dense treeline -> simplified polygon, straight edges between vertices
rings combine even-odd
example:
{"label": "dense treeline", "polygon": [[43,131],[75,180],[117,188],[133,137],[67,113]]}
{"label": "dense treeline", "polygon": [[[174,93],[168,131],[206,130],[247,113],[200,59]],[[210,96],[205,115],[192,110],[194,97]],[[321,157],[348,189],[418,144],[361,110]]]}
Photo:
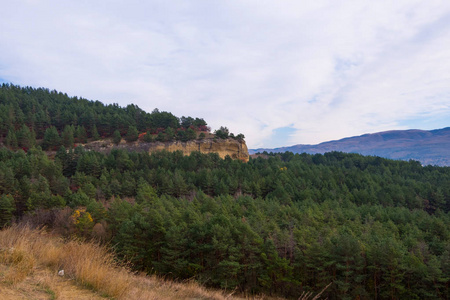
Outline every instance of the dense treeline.
{"label": "dense treeline", "polygon": [[[170,113],[155,109],[149,114],[133,104],[121,108],[118,104],[105,105],[98,101],[91,101],[76,97],[70,97],[66,94],[42,88],[22,87],[3,83],[0,87],[0,142],[9,148],[14,149],[20,148],[26,150],[38,144],[45,150],[50,149],[56,150],[62,145],[66,147],[73,147],[79,143],[85,143],[89,140],[111,137],[116,144],[123,138],[129,142],[135,141],[139,138],[146,142],[179,140],[186,141],[202,138],[211,130],[202,118],[184,117],[179,118]],[[236,136],[229,133],[227,127],[222,127],[215,132],[217,137],[243,139],[242,133]]]}
{"label": "dense treeline", "polygon": [[34,130],[37,138],[43,138],[46,129],[52,126],[59,132],[63,131],[66,125],[82,126],[89,137],[93,128],[97,126],[97,131],[100,136],[110,136],[118,129],[122,135],[126,134],[130,126],[134,126],[140,131],[145,131],[149,128],[180,128],[180,120],[170,113],[156,110],[152,113],[147,113],[135,105],[131,104],[124,108],[116,104],[106,105],[98,101],[91,101],[76,97],[70,97],[63,93],[42,88],[22,87],[2,83],[0,90],[0,112],[2,121],[0,132],[2,137],[6,137],[9,129],[16,130],[21,128],[24,124],[29,128]]}
{"label": "dense treeline", "polygon": [[294,297],[303,291],[317,291],[332,282],[327,291],[329,299],[371,298],[376,299],[448,299],[450,272],[450,167],[423,167],[416,161],[407,162],[335,152],[315,155],[286,153],[265,155],[247,163],[194,152],[189,156],[183,156],[181,152],[140,153],[114,150],[107,154],[62,147],[52,161],[40,148],[14,152],[4,148],[0,150],[0,213],[2,226],[19,217],[53,226],[64,233],[95,237],[115,245],[118,254],[132,262],[136,269],[180,279],[195,278],[208,285],[257,293],[262,292]]}

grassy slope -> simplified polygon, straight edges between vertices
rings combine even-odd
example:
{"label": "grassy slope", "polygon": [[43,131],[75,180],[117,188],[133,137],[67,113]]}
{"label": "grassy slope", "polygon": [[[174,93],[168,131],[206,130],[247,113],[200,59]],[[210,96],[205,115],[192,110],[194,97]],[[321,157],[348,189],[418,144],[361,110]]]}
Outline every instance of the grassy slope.
{"label": "grassy slope", "polygon": [[[64,241],[60,238],[48,234],[34,229],[13,227],[0,231],[0,291],[1,299],[105,299],[109,298],[120,299],[240,299],[233,295],[219,291],[208,290],[193,282],[183,283],[176,283],[155,277],[132,275],[124,268],[117,265],[114,261],[114,256],[104,248],[94,243],[83,243],[75,241]],[[60,269],[64,269],[65,275],[61,276],[56,275]]]}

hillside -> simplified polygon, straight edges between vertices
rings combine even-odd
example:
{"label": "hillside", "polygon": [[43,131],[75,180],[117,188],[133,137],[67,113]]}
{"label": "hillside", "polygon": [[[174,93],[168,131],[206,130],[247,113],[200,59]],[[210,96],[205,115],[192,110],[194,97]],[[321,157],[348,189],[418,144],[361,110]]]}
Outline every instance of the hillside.
{"label": "hillside", "polygon": [[[169,112],[160,111],[156,108],[150,113],[146,112],[134,104],[130,104],[124,107],[114,104],[106,105],[100,102],[76,97],[70,97],[66,94],[42,88],[22,87],[3,83],[0,87],[0,145],[13,150],[21,149],[25,151],[38,145],[44,150],[55,151],[63,147],[67,149],[88,143],[92,145],[109,143],[117,145],[127,143],[127,147],[122,145],[117,148],[129,148],[133,151],[143,147],[136,147],[137,143],[147,145],[146,151],[152,152],[159,150],[175,151],[180,150],[186,155],[194,151],[199,151],[203,153],[217,153],[222,157],[228,155],[233,158],[248,161],[248,155],[243,134],[235,134],[229,132],[228,128],[223,126],[211,133],[211,129],[203,118],[186,116],[178,117]],[[97,146],[96,150],[105,150]]]}
{"label": "hillside", "polygon": [[[233,295],[216,290],[208,290],[193,282],[178,283],[153,276],[135,275],[115,263],[112,254],[105,248],[93,243],[70,241],[65,241],[42,230],[34,230],[27,227],[13,227],[0,231],[0,295],[2,300],[36,299],[61,299],[88,300],[113,298],[118,299],[162,299],[209,299],[213,300],[236,299],[244,299]],[[64,275],[58,275],[59,270],[64,270]],[[268,299],[270,298],[261,296],[254,299]]]}
{"label": "hillside", "polygon": [[[15,293],[23,291],[40,292],[30,298],[37,298],[59,289],[60,284],[76,289],[88,287],[96,293],[123,297],[139,286],[119,264],[126,264],[132,271],[179,282],[195,280],[200,285],[224,291],[218,297],[231,294],[256,295],[264,294],[295,299],[302,295],[321,291],[326,287],[323,297],[330,299],[448,299],[450,276],[450,167],[423,166],[416,161],[393,160],[351,153],[331,152],[320,154],[269,153],[247,160],[237,159],[244,149],[243,135],[232,135],[225,126],[211,133],[203,119],[177,116],[156,110],[146,113],[131,104],[125,108],[76,98],[46,90],[3,85],[0,91],[0,138],[6,147],[0,147],[0,227],[5,228],[17,224],[29,224],[34,228],[47,228],[49,233],[62,237],[53,240],[50,234],[32,234],[31,242],[23,241],[18,234],[0,236],[2,292]],[[72,247],[91,253],[99,253],[73,239],[94,240],[103,246],[98,259],[75,259]],[[62,266],[72,281],[39,284],[47,275],[53,279]],[[94,262],[106,259],[112,268],[102,271],[87,272]],[[144,277],[145,286],[153,287],[148,277]],[[18,251],[22,242],[32,247]],[[125,288],[115,278],[124,278]],[[176,293],[167,298],[180,298]]]}
{"label": "hillside", "polygon": [[[262,295],[237,295],[235,291],[214,290],[205,288],[192,280],[185,281],[180,283],[159,277],[133,273],[123,265],[119,265],[110,251],[97,243],[63,239],[59,236],[41,229],[33,229],[24,225],[10,227],[0,231],[0,294],[2,300],[45,299],[54,300],[58,299],[67,300],[133,299],[146,300],[170,300],[175,299],[184,300],[201,299],[214,300],[242,300],[246,299],[263,300],[281,300],[285,298]],[[302,293],[297,300],[315,300],[320,298],[323,291],[318,293]]]}
{"label": "hillside", "polygon": [[88,239],[96,239],[113,246],[118,258],[128,261],[132,270],[161,275],[174,280],[188,280],[193,278],[209,287],[249,294],[268,294],[296,298],[303,293],[320,291],[331,283],[323,295],[331,299],[379,295],[422,299],[429,298],[445,299],[448,290],[450,243],[450,168],[423,166],[414,161],[405,162],[338,152],[314,155],[286,153],[269,155],[265,158],[250,159],[248,163],[230,159],[221,159],[216,153],[204,154],[197,152],[185,157],[181,152],[160,151],[152,153],[113,149],[108,154],[77,148],[73,150],[57,152],[53,161],[40,149],[30,149],[27,153],[0,148],[0,225],[4,226],[18,220],[39,226],[44,225],[64,236],[77,236]]}
{"label": "hillside", "polygon": [[289,151],[295,153],[308,153],[312,154],[329,152],[334,151],[340,151],[350,153],[358,153],[364,155],[370,155],[393,159],[406,160],[415,160],[419,161],[424,165],[450,166],[450,127],[429,131],[421,130],[401,130],[381,132],[346,138],[339,140],[326,142],[315,145],[299,145],[270,149],[249,149],[250,154],[266,151],[269,152],[282,152]]}

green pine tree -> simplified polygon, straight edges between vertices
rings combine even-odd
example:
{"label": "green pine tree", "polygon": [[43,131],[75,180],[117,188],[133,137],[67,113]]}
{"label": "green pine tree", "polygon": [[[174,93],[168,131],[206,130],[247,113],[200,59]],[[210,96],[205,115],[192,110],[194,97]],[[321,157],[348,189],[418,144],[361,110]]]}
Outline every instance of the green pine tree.
{"label": "green pine tree", "polygon": [[122,138],[120,133],[119,130],[115,130],[113,134],[113,135],[112,139],[114,144],[118,145],[121,141]]}
{"label": "green pine tree", "polygon": [[136,126],[130,126],[128,129],[127,133],[125,137],[125,140],[128,142],[133,142],[137,140],[139,134],[137,129]]}
{"label": "green pine tree", "polygon": [[6,195],[4,194],[0,196],[0,228],[2,228],[10,224],[13,217],[13,213],[15,210],[15,204],[14,199],[10,194]]}

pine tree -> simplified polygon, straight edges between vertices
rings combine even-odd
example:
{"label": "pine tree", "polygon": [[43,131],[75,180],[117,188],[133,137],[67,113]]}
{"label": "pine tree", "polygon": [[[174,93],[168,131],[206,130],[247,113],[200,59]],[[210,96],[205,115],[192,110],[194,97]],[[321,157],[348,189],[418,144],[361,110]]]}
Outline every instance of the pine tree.
{"label": "pine tree", "polygon": [[98,140],[99,138],[100,140],[100,136],[97,129],[97,126],[94,124],[91,130],[91,136],[94,141]]}
{"label": "pine tree", "polygon": [[125,140],[128,142],[133,142],[137,140],[139,134],[137,129],[136,126],[130,126],[128,129],[127,133],[125,137]]}
{"label": "pine tree", "polygon": [[17,138],[15,133],[11,128],[8,132],[8,135],[6,137],[6,146],[10,148],[15,149],[18,147],[18,143]]}
{"label": "pine tree", "polygon": [[118,145],[121,141],[122,138],[120,133],[119,130],[115,130],[113,134],[113,135],[112,139],[114,144]]}
{"label": "pine tree", "polygon": [[75,132],[75,141],[78,143],[87,143],[87,135],[85,127],[83,126],[78,125]]}
{"label": "pine tree", "polygon": [[47,128],[44,134],[44,138],[42,144],[42,146],[44,150],[51,149],[56,149],[61,146],[61,139],[57,130],[56,127],[52,126],[48,128]]}
{"label": "pine tree", "polygon": [[195,140],[197,136],[196,132],[191,128],[188,128],[186,131],[186,136],[187,140]]}
{"label": "pine tree", "polygon": [[145,142],[148,142],[149,143],[154,141],[153,137],[150,131],[147,131],[143,138],[144,143]]}
{"label": "pine tree", "polygon": [[71,125],[66,125],[62,133],[62,142],[63,144],[66,148],[73,147],[74,143],[74,127]]}
{"label": "pine tree", "polygon": [[145,181],[141,181],[138,185],[137,193],[136,198],[136,202],[140,204],[145,202],[149,205],[157,196],[156,191]]}
{"label": "pine tree", "polygon": [[173,128],[169,127],[165,130],[165,141],[173,141],[175,137],[175,130]]}
{"label": "pine tree", "polygon": [[34,138],[32,133],[28,127],[24,124],[23,125],[20,130],[16,131],[18,132],[16,133],[17,137],[18,146],[24,148],[31,148],[35,143],[35,138]]}
{"label": "pine tree", "polygon": [[0,228],[2,228],[7,225],[9,225],[13,217],[13,213],[15,210],[15,206],[14,199],[10,194],[6,195],[4,194],[0,196]]}

